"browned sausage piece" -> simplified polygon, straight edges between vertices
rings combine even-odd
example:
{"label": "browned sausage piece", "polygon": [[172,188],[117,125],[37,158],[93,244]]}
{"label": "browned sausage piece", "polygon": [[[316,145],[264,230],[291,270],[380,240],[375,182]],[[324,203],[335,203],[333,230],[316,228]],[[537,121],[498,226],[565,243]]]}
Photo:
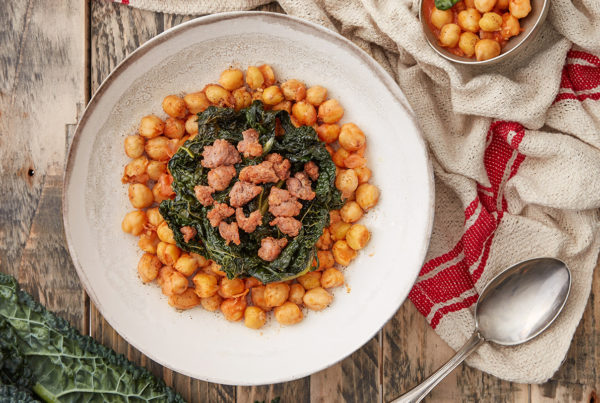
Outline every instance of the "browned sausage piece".
{"label": "browned sausage piece", "polygon": [[302,207],[302,204],[286,190],[280,189],[272,186],[268,199],[270,213],[277,217],[292,217],[298,215]]}
{"label": "browned sausage piece", "polygon": [[254,185],[250,183],[241,181],[235,183],[231,190],[229,194],[230,202],[231,206],[236,207],[241,207],[247,203],[262,192],[262,187]]}
{"label": "browned sausage piece", "polygon": [[304,170],[308,176],[309,176],[312,181],[317,181],[319,176],[319,169],[317,165],[312,161],[310,161],[304,164]]}
{"label": "browned sausage piece", "polygon": [[189,242],[197,234],[197,230],[194,228],[190,226],[185,226],[180,228],[180,230],[183,235],[184,240],[185,242]]}
{"label": "browned sausage piece", "polygon": [[279,179],[273,168],[273,164],[268,161],[264,161],[257,165],[248,166],[242,169],[239,175],[240,181],[250,182],[256,184],[267,183],[271,182],[276,183]]}
{"label": "browned sausage piece", "polygon": [[238,226],[235,222],[229,224],[223,221],[219,225],[219,232],[222,238],[226,240],[226,244],[229,245],[230,241],[237,245],[240,245],[240,241],[239,237]]}
{"label": "browned sausage piece", "polygon": [[259,134],[256,130],[252,128],[242,132],[243,138],[244,139],[237,144],[237,150],[243,154],[245,158],[252,157],[257,157],[263,154],[263,150],[262,145],[258,142]]}
{"label": "browned sausage piece", "polygon": [[238,207],[236,210],[236,220],[239,228],[243,230],[247,233],[251,233],[255,231],[256,227],[262,224],[262,213],[258,210],[251,212],[247,218],[242,209]]}
{"label": "browned sausage piece", "polygon": [[212,195],[215,191],[214,189],[209,186],[204,186],[198,185],[194,187],[194,192],[196,197],[201,204],[206,207],[212,205],[214,202]]}
{"label": "browned sausage piece", "polygon": [[286,238],[276,239],[272,237],[266,237],[261,240],[261,246],[258,252],[258,256],[262,259],[270,262],[276,259],[280,254],[282,250],[287,244],[288,242]]}
{"label": "browned sausage piece", "polygon": [[241,157],[235,147],[226,140],[222,139],[216,139],[212,146],[205,146],[202,155],[203,155],[202,166],[208,168],[214,168],[225,165],[232,165],[241,162]]}
{"label": "browned sausage piece", "polygon": [[270,162],[273,164],[273,168],[280,180],[286,180],[290,175],[291,164],[289,160],[283,158],[279,153],[273,153],[266,156],[265,160]]}
{"label": "browned sausage piece", "polygon": [[216,227],[222,222],[222,220],[234,214],[235,210],[224,203],[215,203],[214,207],[207,214],[207,218],[209,219],[211,226]]}
{"label": "browned sausage piece", "polygon": [[226,165],[211,169],[208,173],[207,178],[209,186],[217,191],[221,191],[226,189],[229,185],[231,181],[236,175],[236,170],[234,166],[230,165]]}
{"label": "browned sausage piece", "polygon": [[305,172],[297,172],[293,178],[287,179],[286,184],[287,189],[291,195],[300,199],[306,200],[310,200],[314,199],[316,195],[311,186],[311,182],[308,176]]}
{"label": "browned sausage piece", "polygon": [[278,217],[270,222],[271,227],[272,226],[276,225],[281,232],[291,237],[297,236],[302,226],[302,223],[296,219],[292,217]]}

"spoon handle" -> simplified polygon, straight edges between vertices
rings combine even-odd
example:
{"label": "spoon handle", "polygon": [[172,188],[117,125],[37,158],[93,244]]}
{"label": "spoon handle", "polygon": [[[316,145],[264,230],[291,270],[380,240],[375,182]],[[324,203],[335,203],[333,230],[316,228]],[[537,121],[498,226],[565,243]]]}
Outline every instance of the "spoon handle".
{"label": "spoon handle", "polygon": [[459,351],[444,365],[420,384],[398,398],[392,401],[391,403],[415,403],[419,402],[443,379],[484,342],[484,340],[477,330]]}

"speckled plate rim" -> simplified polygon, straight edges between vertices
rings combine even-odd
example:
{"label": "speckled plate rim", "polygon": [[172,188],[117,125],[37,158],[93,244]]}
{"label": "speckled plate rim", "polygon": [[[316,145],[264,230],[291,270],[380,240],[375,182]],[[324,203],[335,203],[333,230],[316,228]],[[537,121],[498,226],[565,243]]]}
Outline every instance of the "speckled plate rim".
{"label": "speckled plate rim", "polygon": [[[62,206],[63,226],[69,252],[77,273],[85,290],[106,321],[130,344],[154,361],[174,371],[194,378],[216,383],[233,385],[230,380],[215,378],[200,377],[183,369],[171,366],[170,363],[156,357],[153,352],[140,347],[126,336],[121,334],[113,324],[116,320],[104,310],[101,302],[94,292],[89,279],[86,275],[78,258],[69,229],[70,223],[68,218],[69,208],[67,196],[74,164],[74,155],[77,150],[82,131],[102,96],[113,83],[130,65],[156,46],[185,31],[195,27],[252,15],[263,16],[279,19],[282,24],[291,23],[316,31],[333,43],[350,51],[361,59],[385,85],[398,102],[407,112],[419,132],[420,128],[404,95],[394,80],[372,57],[346,38],[324,27],[300,18],[278,13],[252,11],[228,12],[199,17],[169,29],[147,41],[120,62],[101,84],[90,100],[79,121],[69,148],[63,180]],[[427,226],[419,243],[421,247],[419,251],[420,261],[424,261],[433,227],[435,197],[433,171],[426,144],[421,136],[416,136],[422,158],[426,161],[427,183],[423,184],[428,195]],[[290,381],[304,377],[334,365],[346,358],[365,344],[392,318],[408,296],[407,291],[389,313],[386,320],[367,337],[358,343],[342,357],[337,360],[309,371],[300,372],[287,376],[274,377],[269,383],[278,383]],[[406,274],[412,285],[416,280],[422,265],[413,268]],[[235,385],[258,385],[268,383],[248,383],[241,381]]]}

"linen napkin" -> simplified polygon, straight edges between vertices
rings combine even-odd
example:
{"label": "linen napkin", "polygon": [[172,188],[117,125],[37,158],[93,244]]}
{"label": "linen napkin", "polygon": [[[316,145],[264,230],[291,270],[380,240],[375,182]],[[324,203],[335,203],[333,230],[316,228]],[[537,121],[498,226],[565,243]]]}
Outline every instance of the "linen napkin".
{"label": "linen napkin", "polygon": [[[561,258],[572,270],[573,286],[565,310],[549,330],[529,343],[509,348],[485,344],[467,361],[470,365],[507,380],[525,383],[545,382],[558,369],[564,358],[587,301],[600,246],[600,221],[596,210],[600,205],[600,18],[600,3],[596,0],[551,0],[548,18],[534,41],[515,57],[491,67],[476,68],[454,64],[438,56],[427,44],[418,19],[418,0],[279,0],[286,13],[321,24],[347,37],[375,58],[396,80],[408,98],[429,148],[435,172],[436,204],[434,228],[427,259],[409,297],[432,327],[453,348],[458,350],[474,330],[473,307],[479,292],[492,277],[511,264],[527,258],[550,256]],[[224,0],[217,2],[194,0],[120,0],[132,6],[167,13],[198,14],[252,9],[270,0]]]}

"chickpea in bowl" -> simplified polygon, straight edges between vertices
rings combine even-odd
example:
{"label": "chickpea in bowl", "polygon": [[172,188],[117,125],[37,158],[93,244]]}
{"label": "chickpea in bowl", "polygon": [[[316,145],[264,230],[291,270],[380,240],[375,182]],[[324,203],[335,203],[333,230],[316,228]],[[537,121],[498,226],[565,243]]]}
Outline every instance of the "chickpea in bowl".
{"label": "chickpea in bowl", "polygon": [[424,31],[429,42],[433,49],[446,59],[463,64],[487,64],[498,61],[514,51],[531,38],[534,33],[545,18],[548,10],[548,0],[421,0],[420,16]]}

